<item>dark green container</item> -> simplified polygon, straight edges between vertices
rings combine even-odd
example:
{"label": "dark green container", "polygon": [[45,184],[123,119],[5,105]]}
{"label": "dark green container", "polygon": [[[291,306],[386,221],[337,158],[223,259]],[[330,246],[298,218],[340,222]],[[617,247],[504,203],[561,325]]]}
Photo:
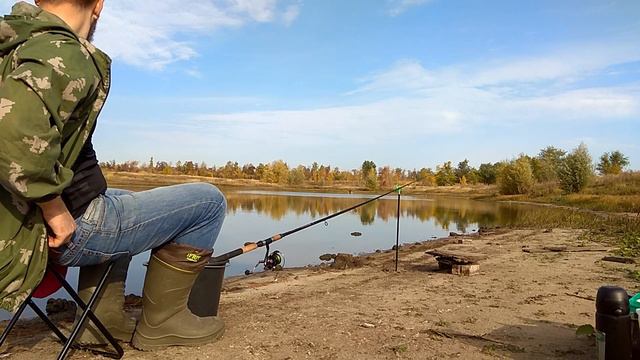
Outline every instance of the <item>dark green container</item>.
{"label": "dark green container", "polygon": [[228,261],[222,262],[211,262],[205,266],[205,268],[198,276],[192,288],[188,303],[188,306],[192,313],[201,317],[216,316],[218,312],[220,298],[224,276],[224,272],[227,265]]}

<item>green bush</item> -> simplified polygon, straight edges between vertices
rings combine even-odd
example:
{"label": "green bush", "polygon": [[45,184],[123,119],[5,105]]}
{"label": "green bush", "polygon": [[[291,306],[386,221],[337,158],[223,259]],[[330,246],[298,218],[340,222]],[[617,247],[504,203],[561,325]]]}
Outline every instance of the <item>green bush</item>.
{"label": "green bush", "polygon": [[364,180],[365,181],[365,185],[368,190],[377,190],[379,187],[378,178],[375,171],[373,170],[369,170]]}
{"label": "green bush", "polygon": [[289,171],[288,181],[289,185],[300,185],[304,183],[305,177],[304,172],[299,168],[294,168]]}
{"label": "green bush", "polygon": [[452,167],[451,161],[447,161],[441,166],[437,166],[436,170],[436,181],[438,186],[448,186],[455,185],[458,181],[453,168]]}
{"label": "green bush", "polygon": [[372,161],[366,160],[368,161],[364,161],[361,167],[361,174],[363,182],[365,186],[368,190],[377,190],[379,185],[378,182],[377,172],[377,168],[376,164]]}
{"label": "green bush", "polygon": [[597,170],[603,175],[616,175],[621,174],[625,167],[629,166],[629,160],[624,154],[619,151],[614,151],[611,153],[605,153],[600,157],[600,161],[597,166]]}
{"label": "green bush", "polygon": [[504,164],[499,169],[497,181],[499,189],[501,194],[507,195],[524,194],[529,192],[533,189],[534,183],[534,179],[532,170],[529,159],[527,157],[521,156],[521,157]]}
{"label": "green bush", "polygon": [[563,158],[567,153],[563,150],[551,146],[548,147],[540,151],[537,157],[531,159],[533,173],[536,180],[541,183],[557,181],[557,173]]}
{"label": "green bush", "polygon": [[477,172],[478,180],[481,182],[488,185],[495,184],[497,179],[498,165],[499,164],[484,163],[479,166],[478,173]]}
{"label": "green bush", "polygon": [[591,157],[585,144],[581,144],[581,145],[563,158],[558,171],[558,176],[561,188],[568,193],[576,193],[582,191],[589,183],[593,177],[594,171]]}

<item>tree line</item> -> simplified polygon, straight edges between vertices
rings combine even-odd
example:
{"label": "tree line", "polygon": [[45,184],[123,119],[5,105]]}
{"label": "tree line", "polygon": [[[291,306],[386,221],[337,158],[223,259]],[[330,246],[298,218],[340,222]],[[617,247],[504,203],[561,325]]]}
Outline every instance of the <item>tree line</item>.
{"label": "tree line", "polygon": [[378,166],[371,160],[364,161],[359,169],[346,170],[314,162],[311,166],[301,165],[291,167],[282,160],[255,165],[251,163],[240,165],[236,162],[229,161],[223,166],[208,166],[205,162],[179,161],[175,163],[160,161],[156,162],[152,157],[148,163],[133,161],[118,163],[114,161],[100,163],[102,168],[113,171],[136,172],[145,172],[169,175],[186,175],[233,179],[251,179],[269,183],[295,186],[306,185],[329,186],[339,184],[363,186],[370,190],[392,187],[400,183],[415,180],[426,186],[444,186],[476,184],[496,184],[502,194],[524,194],[532,191],[536,184],[546,184],[552,187],[557,186],[567,192],[579,192],[588,184],[595,174],[596,169],[601,175],[613,175],[622,173],[629,164],[629,159],[619,151],[614,151],[603,154],[594,166],[586,145],[582,144],[570,152],[551,146],[544,148],[535,157],[523,154],[514,159],[491,163],[483,163],[477,168],[470,165],[467,159],[460,162],[455,167],[451,161],[445,162],[434,169],[426,168],[409,170],[387,166]]}
{"label": "tree line", "polygon": [[509,161],[505,161],[494,165],[496,180],[500,193],[508,195],[532,193],[536,191],[542,195],[553,192],[557,187],[566,193],[577,193],[582,191],[593,179],[597,171],[601,175],[620,175],[629,164],[629,159],[619,151],[608,152],[601,155],[598,163],[594,165],[592,158],[585,143],[569,152],[550,146],[543,149],[534,157],[522,154],[517,158]]}

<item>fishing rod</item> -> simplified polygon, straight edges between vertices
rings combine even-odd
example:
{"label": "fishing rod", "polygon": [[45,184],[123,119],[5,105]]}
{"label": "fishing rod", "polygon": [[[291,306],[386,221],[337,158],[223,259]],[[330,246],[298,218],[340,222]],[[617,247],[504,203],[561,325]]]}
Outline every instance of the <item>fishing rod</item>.
{"label": "fishing rod", "polygon": [[281,252],[269,253],[269,245],[287,236],[324,222],[377,200],[394,192],[398,192],[404,188],[417,182],[417,179],[404,185],[395,187],[394,189],[375,197],[335,213],[288,231],[276,234],[268,238],[255,242],[248,242],[242,247],[215,257],[211,259],[211,263],[224,263],[231,259],[262,247],[266,247],[266,254],[264,259],[258,263],[264,263],[266,269],[273,269],[280,264],[283,259]]}

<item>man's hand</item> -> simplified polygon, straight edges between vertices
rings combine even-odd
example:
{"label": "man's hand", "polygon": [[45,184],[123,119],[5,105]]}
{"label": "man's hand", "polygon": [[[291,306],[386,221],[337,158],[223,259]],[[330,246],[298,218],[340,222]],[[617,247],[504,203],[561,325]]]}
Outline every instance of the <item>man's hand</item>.
{"label": "man's hand", "polygon": [[52,200],[38,204],[42,211],[44,219],[48,227],[48,244],[50,248],[57,248],[69,242],[76,229],[76,224],[74,219],[68,210],[65,204],[60,197],[57,197]]}

